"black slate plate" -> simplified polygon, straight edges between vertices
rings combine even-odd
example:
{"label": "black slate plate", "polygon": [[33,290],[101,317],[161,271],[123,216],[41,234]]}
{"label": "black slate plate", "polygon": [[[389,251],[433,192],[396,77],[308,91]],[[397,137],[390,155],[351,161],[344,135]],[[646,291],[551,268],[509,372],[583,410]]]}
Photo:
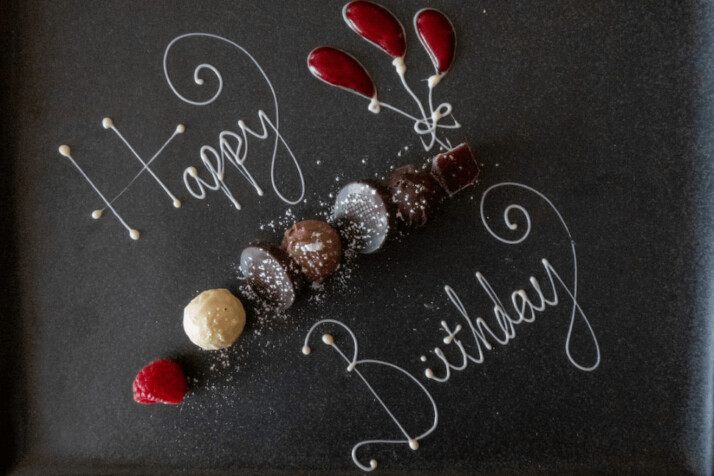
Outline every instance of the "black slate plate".
{"label": "black slate plate", "polygon": [[[594,372],[582,372],[569,363],[564,351],[570,312],[560,305],[517,329],[517,338],[443,384],[424,381],[440,407],[440,424],[415,453],[405,447],[370,447],[363,458],[379,458],[381,472],[564,473],[712,474],[711,230],[712,226],[712,8],[708,4],[671,2],[432,2],[452,18],[459,40],[456,63],[439,90],[439,101],[449,100],[463,128],[449,136],[479,149],[485,175],[479,189],[455,196],[427,228],[350,267],[352,279],[330,285],[323,299],[305,299],[283,318],[250,322],[241,343],[221,355],[199,352],[182,334],[181,309],[198,291],[216,286],[238,290],[235,268],[241,248],[255,238],[276,240],[292,219],[320,214],[338,188],[348,181],[386,173],[393,166],[427,159],[408,123],[392,114],[371,115],[364,100],[315,81],[304,66],[307,52],[328,43],[351,51],[373,75],[384,101],[409,105],[385,56],[350,32],[341,21],[341,2],[303,1],[296,3],[227,2],[133,3],[46,2],[7,4],[2,18],[3,52],[2,260],[4,296],[0,329],[2,388],[3,468],[25,473],[222,471],[357,472],[349,456],[353,445],[372,436],[395,437],[392,425],[357,378],[317,342],[309,359],[299,353],[306,332],[318,319],[340,318],[358,334],[361,355],[395,362],[421,378],[425,366],[418,357],[441,343],[440,320],[454,324],[461,318],[442,290],[445,283],[455,288],[472,316],[489,316],[491,304],[473,276],[479,270],[504,299],[533,275],[543,280],[542,257],[571,279],[568,238],[547,206],[527,194],[509,195],[530,210],[533,228],[527,241],[515,247],[495,241],[478,218],[482,190],[501,182],[525,183],[548,196],[566,221],[578,251],[578,298],[597,335],[603,360]],[[189,82],[196,64],[208,60],[224,73],[224,92],[216,103],[203,109],[180,102],[164,81],[161,59],[168,41],[191,30],[214,33],[236,41],[256,57],[272,81],[279,100],[281,132],[300,161],[307,181],[307,202],[288,208],[269,188],[270,145],[256,141],[247,164],[268,193],[260,199],[234,174],[228,177],[245,208],[237,213],[219,192],[200,202],[187,194],[180,178],[184,167],[200,164],[197,151],[242,118],[256,125],[258,108],[272,112],[269,92],[249,62],[228,47],[201,40],[186,46],[169,62],[187,95],[203,93]],[[144,235],[133,243],[114,218],[89,219],[100,200],[56,149],[64,142],[102,190],[114,195],[139,169],[126,147],[99,123],[108,115],[143,157],[150,158],[180,121],[187,127],[152,166],[185,203],[176,211],[149,176],[141,177],[116,206]],[[141,406],[131,401],[131,380],[143,365],[155,357],[176,357],[185,367],[194,387],[181,407]],[[384,1],[407,27],[409,77],[414,86],[432,70],[411,29],[411,17],[424,3]],[[398,413],[419,427],[425,415],[389,377],[365,371]],[[488,211],[491,226],[499,227],[504,197]]]}

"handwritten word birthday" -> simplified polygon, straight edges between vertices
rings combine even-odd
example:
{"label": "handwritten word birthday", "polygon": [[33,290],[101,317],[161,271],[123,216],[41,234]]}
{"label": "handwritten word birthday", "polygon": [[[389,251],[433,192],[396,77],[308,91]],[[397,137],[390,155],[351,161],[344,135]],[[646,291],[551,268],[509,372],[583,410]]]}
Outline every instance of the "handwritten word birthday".
{"label": "handwritten word birthday", "polygon": [[[516,337],[516,326],[522,323],[533,323],[538,316],[559,305],[561,301],[559,290],[566,295],[570,309],[570,319],[565,336],[565,353],[569,362],[579,370],[588,372],[595,370],[599,366],[601,358],[599,346],[595,333],[578,300],[577,258],[574,241],[561,214],[549,199],[541,193],[526,185],[510,182],[505,182],[491,186],[482,194],[480,214],[483,224],[492,237],[505,244],[516,245],[525,241],[531,231],[531,216],[523,206],[515,204],[506,205],[503,217],[506,227],[512,232],[519,228],[511,214],[517,211],[526,222],[525,231],[518,237],[511,239],[503,237],[492,229],[484,213],[484,204],[492,191],[509,187],[527,191],[542,199],[556,215],[569,239],[573,266],[573,281],[569,285],[546,257],[541,260],[548,285],[545,291],[536,278],[530,277],[531,295],[521,288],[511,292],[510,299],[512,310],[508,310],[483,274],[476,271],[477,282],[493,306],[492,311],[495,324],[490,325],[481,317],[472,319],[458,295],[451,286],[446,285],[444,290],[472,335],[471,343],[467,344],[459,337],[464,328],[463,324],[451,325],[444,319],[440,323],[440,330],[447,334],[442,340],[445,346],[454,346],[462,358],[457,362],[449,359],[440,347],[434,347],[433,354],[443,368],[438,375],[431,366],[426,368],[425,375],[428,380],[443,383],[449,381],[453,371],[465,371],[470,363],[481,364],[485,361],[485,351],[493,350],[496,345],[505,346]],[[352,339],[354,350],[352,358],[348,358],[335,343],[335,338],[330,334],[323,335],[323,342],[333,348],[348,364],[347,372],[356,372],[403,436],[400,440],[367,440],[354,445],[352,452],[353,461],[362,471],[371,471],[377,467],[377,460],[371,459],[368,466],[358,459],[357,450],[366,444],[405,444],[415,451],[419,448],[419,441],[432,433],[438,424],[438,409],[435,401],[427,389],[412,374],[391,362],[369,360],[357,360],[357,340],[352,330],[339,321],[328,319],[317,322],[309,331],[304,341],[303,354],[310,354],[309,339],[316,327],[331,323],[344,328]],[[407,376],[414,385],[402,387],[404,400],[413,401],[415,388],[424,393],[431,404],[434,417],[432,426],[418,436],[411,436],[405,429],[405,424],[396,418],[388,406],[356,367],[364,362],[395,370]],[[585,362],[575,357],[572,347],[575,325],[578,320],[587,327],[587,335],[593,355],[590,361]],[[427,356],[421,356],[422,363],[428,361]]]}

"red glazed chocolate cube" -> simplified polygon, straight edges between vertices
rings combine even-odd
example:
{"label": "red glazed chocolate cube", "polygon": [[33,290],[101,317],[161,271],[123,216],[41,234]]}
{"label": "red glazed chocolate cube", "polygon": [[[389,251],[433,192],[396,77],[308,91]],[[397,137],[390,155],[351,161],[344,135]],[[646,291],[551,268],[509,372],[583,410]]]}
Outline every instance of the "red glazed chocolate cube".
{"label": "red glazed chocolate cube", "polygon": [[442,153],[433,158],[431,172],[444,190],[451,196],[460,191],[476,183],[479,173],[479,168],[471,150],[465,142],[450,150]]}

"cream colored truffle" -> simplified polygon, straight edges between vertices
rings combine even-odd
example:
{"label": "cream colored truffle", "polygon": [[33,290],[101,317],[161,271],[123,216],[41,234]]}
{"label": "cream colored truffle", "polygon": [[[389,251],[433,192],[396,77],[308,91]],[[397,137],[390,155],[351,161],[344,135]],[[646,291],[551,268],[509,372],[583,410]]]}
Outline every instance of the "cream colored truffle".
{"label": "cream colored truffle", "polygon": [[197,296],[185,307],[184,312],[183,324],[186,334],[193,343],[206,350],[215,350],[229,347],[243,331],[246,318],[245,310],[240,300],[229,291],[225,289],[213,289],[202,292]]}

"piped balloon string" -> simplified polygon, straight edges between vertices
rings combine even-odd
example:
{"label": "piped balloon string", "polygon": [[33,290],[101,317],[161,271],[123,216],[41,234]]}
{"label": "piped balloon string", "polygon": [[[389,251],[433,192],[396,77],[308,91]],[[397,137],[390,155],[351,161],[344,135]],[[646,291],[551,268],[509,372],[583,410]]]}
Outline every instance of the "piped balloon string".
{"label": "piped balloon string", "polygon": [[[454,58],[456,40],[455,31],[449,19],[442,13],[433,9],[422,9],[415,14],[413,24],[422,45],[428,54],[435,68],[435,74],[428,78],[428,110],[406,81],[405,73],[406,37],[403,26],[393,14],[380,5],[364,0],[354,0],[343,7],[343,19],[352,30],[390,56],[403,87],[416,104],[421,118],[389,104],[379,101],[375,84],[363,66],[353,57],[344,51],[331,47],[318,47],[308,55],[308,68],[315,77],[333,86],[341,88],[364,97],[370,101],[368,109],[377,114],[383,106],[411,120],[425,150],[429,151],[436,144],[445,149],[450,149],[450,141],[441,139],[436,135],[439,129],[456,129],[461,126],[452,115],[452,106],[448,103],[441,103],[435,108],[433,104],[433,90],[449,70]],[[440,120],[452,116],[452,124],[441,124]]]}
{"label": "piped balloon string", "polygon": [[[421,139],[424,147],[428,152],[433,146],[435,142],[445,149],[450,149],[449,145],[437,137],[436,133],[437,129],[455,129],[461,126],[452,116],[453,124],[440,124],[439,121],[443,118],[451,115],[452,106],[448,103],[443,103],[438,106],[436,111],[431,111],[431,117],[419,118],[389,104],[380,101],[379,105],[413,121],[413,129],[415,133],[421,136],[430,135],[429,142],[426,142],[422,136]],[[439,118],[434,121],[434,117]]]}

